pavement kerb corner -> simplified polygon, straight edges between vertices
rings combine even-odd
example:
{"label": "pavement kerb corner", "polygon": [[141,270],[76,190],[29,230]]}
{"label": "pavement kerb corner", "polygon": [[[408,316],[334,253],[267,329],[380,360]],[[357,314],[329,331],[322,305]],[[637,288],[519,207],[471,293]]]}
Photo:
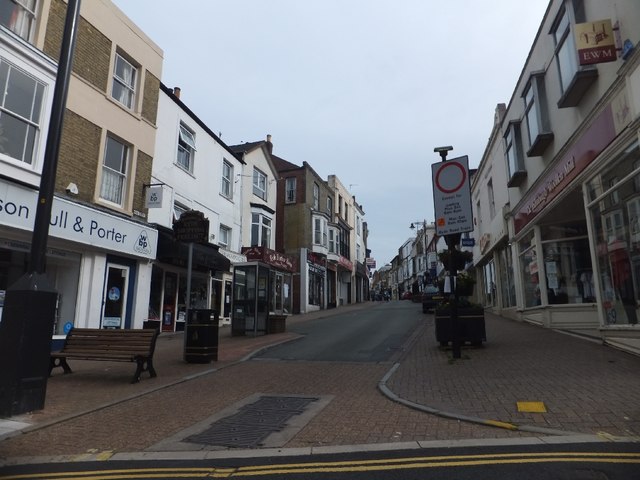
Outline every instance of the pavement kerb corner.
{"label": "pavement kerb corner", "polygon": [[400,362],[394,364],[378,383],[378,387],[381,392],[390,399],[396,402],[414,409],[442,417],[452,419],[488,426],[506,429],[514,431],[522,431],[546,435],[563,436],[577,436],[584,435],[583,433],[526,425],[521,425],[498,420],[486,419],[447,411],[416,403],[401,397],[391,390],[387,385],[387,381],[392,377],[396,370],[401,366]]}

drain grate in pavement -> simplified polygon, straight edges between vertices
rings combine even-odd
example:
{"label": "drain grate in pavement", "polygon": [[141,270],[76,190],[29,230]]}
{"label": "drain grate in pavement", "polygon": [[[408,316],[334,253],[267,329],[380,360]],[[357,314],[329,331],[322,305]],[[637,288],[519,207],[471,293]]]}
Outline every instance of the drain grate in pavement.
{"label": "drain grate in pavement", "polygon": [[243,448],[258,447],[270,435],[284,429],[291,418],[304,412],[309,405],[320,399],[317,397],[261,396],[258,400],[241,408],[237,413],[221,419],[214,423],[207,429],[197,434],[187,437],[183,441],[192,443],[216,446]]}

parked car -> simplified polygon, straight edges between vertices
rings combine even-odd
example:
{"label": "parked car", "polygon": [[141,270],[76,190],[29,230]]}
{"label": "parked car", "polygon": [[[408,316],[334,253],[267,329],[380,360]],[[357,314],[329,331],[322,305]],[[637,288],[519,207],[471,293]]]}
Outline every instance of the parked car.
{"label": "parked car", "polygon": [[422,309],[423,313],[426,313],[430,310],[434,309],[437,305],[445,300],[445,299],[437,285],[427,285],[424,290],[422,294]]}
{"label": "parked car", "polygon": [[412,295],[411,291],[406,291],[401,295],[401,299],[404,300],[411,300],[413,295]]}

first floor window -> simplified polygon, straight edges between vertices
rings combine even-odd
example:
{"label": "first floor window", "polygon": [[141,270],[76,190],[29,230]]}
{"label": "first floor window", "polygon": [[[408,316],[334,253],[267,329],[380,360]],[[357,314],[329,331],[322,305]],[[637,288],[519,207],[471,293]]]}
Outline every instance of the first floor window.
{"label": "first floor window", "polygon": [[231,199],[233,195],[233,167],[230,163],[225,160],[223,163],[221,193],[225,197]]}
{"label": "first floor window", "polygon": [[174,216],[174,220],[178,220],[185,212],[189,211],[189,208],[176,202],[175,201],[173,210]]}
{"label": "first floor window", "polygon": [[0,58],[0,108],[0,153],[30,165],[34,164],[34,157],[40,130],[40,119],[43,101],[45,85],[22,70]]}
{"label": "first floor window", "polygon": [[218,244],[224,247],[228,247],[231,242],[231,230],[230,228],[223,225],[220,225],[219,236]]}
{"label": "first floor window", "polygon": [[260,246],[270,248],[271,238],[272,220],[264,215],[257,213],[253,213],[252,216],[251,242],[251,246]]}
{"label": "first floor window", "polygon": [[181,124],[179,128],[178,153],[177,154],[177,164],[182,168],[188,172],[193,173],[193,159],[196,148],[195,147],[195,135],[187,128]]}
{"label": "first floor window", "polygon": [[291,177],[286,179],[285,184],[285,203],[296,203],[296,177]]}
{"label": "first floor window", "polygon": [[260,198],[266,201],[267,199],[267,177],[264,173],[259,170],[254,168],[253,173],[253,193]]}
{"label": "first floor window", "polygon": [[129,154],[129,147],[119,140],[111,136],[107,136],[103,161],[102,178],[100,198],[121,206],[124,204],[126,185]]}

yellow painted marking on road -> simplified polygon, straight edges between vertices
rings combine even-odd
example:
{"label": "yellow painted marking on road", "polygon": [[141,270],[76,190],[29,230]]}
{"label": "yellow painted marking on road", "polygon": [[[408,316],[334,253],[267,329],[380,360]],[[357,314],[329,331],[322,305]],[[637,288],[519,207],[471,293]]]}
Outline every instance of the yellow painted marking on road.
{"label": "yellow painted marking on road", "polygon": [[511,430],[518,430],[518,426],[510,423],[497,421],[493,420],[486,420],[484,423],[487,425],[494,426]]}
{"label": "yellow painted marking on road", "polygon": [[512,464],[567,462],[578,462],[632,464],[640,464],[640,453],[557,452],[547,453],[523,453],[440,456],[358,461],[326,462],[252,466],[233,468],[161,468],[108,470],[102,471],[63,472],[5,476],[0,476],[0,480],[49,479],[63,478],[78,480],[123,480],[135,478],[218,478],[261,476],[280,474],[321,473],[365,472],[427,468]]}
{"label": "yellow painted marking on road", "polygon": [[517,409],[519,412],[534,413],[546,413],[547,411],[544,402],[535,401],[531,402],[530,400],[526,402],[517,402]]}

